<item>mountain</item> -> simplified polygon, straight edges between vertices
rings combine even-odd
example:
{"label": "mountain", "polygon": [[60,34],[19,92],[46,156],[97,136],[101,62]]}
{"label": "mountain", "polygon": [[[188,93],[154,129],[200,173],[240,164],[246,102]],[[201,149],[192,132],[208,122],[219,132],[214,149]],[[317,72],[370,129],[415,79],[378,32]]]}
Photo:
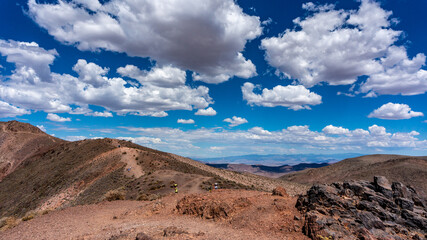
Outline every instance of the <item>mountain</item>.
{"label": "mountain", "polygon": [[[22,216],[31,211],[41,211],[100,202],[114,194],[119,198],[132,200],[139,199],[154,199],[173,192],[172,186],[176,183],[180,192],[189,193],[194,193],[206,191],[216,182],[221,188],[236,189],[251,189],[270,191],[277,185],[288,186],[290,194],[300,194],[306,187],[298,184],[288,183],[282,180],[276,180],[250,174],[243,174],[214,168],[190,159],[140,146],[128,141],[112,139],[96,139],[73,142],[63,141],[49,136],[29,124],[14,122],[4,123],[2,139],[8,140],[1,142],[0,147],[2,155],[12,156],[20,156],[20,166],[4,177],[0,184],[0,218],[13,215]],[[16,143],[20,138],[23,143]],[[19,145],[14,147],[12,143]]]}
{"label": "mountain", "polygon": [[285,176],[279,177],[284,180],[305,184],[318,184],[347,181],[350,180],[364,180],[369,181],[376,175],[384,176],[391,181],[401,182],[404,184],[413,186],[420,194],[427,196],[427,157],[415,157],[399,155],[368,155],[359,157],[347,159],[341,161],[324,167],[313,169],[309,169],[284,175]]}
{"label": "mountain", "polygon": [[[426,157],[413,157],[393,155],[374,155],[348,159],[324,167],[291,173],[277,179],[215,168],[191,159],[141,146],[128,141],[113,139],[96,139],[68,142],[47,135],[31,125],[17,122],[3,123],[2,141],[0,147],[2,155],[19,157],[19,164],[0,181],[0,239],[172,239],[302,239],[333,239],[343,235],[351,239],[392,239],[396,236],[402,239],[423,239],[427,223],[427,201],[419,194],[425,188],[426,170]],[[309,187],[315,182],[341,181],[360,178],[367,179],[371,174],[387,176],[391,181],[381,176],[376,176],[373,183],[366,181],[338,183]],[[260,171],[280,172],[290,166],[274,167],[256,165],[245,165]],[[293,168],[303,168],[314,165],[302,164]],[[220,189],[211,189],[216,182]],[[396,179],[411,185],[396,183]],[[33,142],[24,138],[41,140]],[[179,191],[175,193],[175,183]]]}
{"label": "mountain", "polygon": [[272,166],[293,165],[304,163],[333,163],[348,158],[356,157],[363,155],[358,153],[345,153],[341,154],[277,154],[259,155],[255,154],[251,155],[233,156],[226,157],[204,158],[192,158],[205,163],[218,164],[250,164],[255,165],[260,164]]}
{"label": "mountain", "polygon": [[66,142],[62,140],[49,135],[45,133],[38,128],[27,123],[23,123],[15,121],[11,121],[9,122],[0,122],[0,182],[5,177],[11,173],[23,163],[34,155],[41,153],[54,146]]}
{"label": "mountain", "polygon": [[214,167],[243,173],[246,172],[254,174],[272,178],[276,178],[288,173],[298,171],[304,170],[308,168],[316,168],[323,167],[329,165],[328,163],[302,163],[294,165],[269,166],[262,165],[258,164],[259,165],[237,164],[223,164],[207,163],[206,165]]}

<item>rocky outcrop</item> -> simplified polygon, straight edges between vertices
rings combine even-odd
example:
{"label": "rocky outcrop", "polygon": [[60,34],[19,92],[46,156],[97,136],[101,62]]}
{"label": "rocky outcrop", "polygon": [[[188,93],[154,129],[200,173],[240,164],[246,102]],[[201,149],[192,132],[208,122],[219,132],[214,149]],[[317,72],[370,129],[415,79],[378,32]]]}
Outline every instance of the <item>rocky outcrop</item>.
{"label": "rocky outcrop", "polygon": [[375,176],[373,182],[363,181],[352,181],[341,183],[335,183],[327,185],[315,185],[308,191],[306,195],[300,196],[296,204],[297,209],[304,214],[305,219],[303,231],[307,236],[313,239],[427,239],[427,209],[426,200],[420,197],[412,187],[403,185],[402,183],[396,182],[390,183],[385,177]]}

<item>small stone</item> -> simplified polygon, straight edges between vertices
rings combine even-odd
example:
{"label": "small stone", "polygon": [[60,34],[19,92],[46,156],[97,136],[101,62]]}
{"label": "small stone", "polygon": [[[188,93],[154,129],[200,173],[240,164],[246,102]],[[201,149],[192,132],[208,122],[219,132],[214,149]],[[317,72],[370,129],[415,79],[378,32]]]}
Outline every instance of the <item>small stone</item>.
{"label": "small stone", "polygon": [[413,211],[414,207],[414,202],[408,199],[399,197],[400,198],[396,198],[395,203],[396,201],[396,204],[400,206],[403,210],[404,209],[408,210]]}
{"label": "small stone", "polygon": [[141,232],[139,233],[138,233],[135,239],[136,240],[152,240],[152,238],[145,234],[146,233]]}
{"label": "small stone", "polygon": [[274,188],[272,194],[278,196],[289,197],[289,196],[284,188],[279,186],[280,187],[276,187],[275,190]]}

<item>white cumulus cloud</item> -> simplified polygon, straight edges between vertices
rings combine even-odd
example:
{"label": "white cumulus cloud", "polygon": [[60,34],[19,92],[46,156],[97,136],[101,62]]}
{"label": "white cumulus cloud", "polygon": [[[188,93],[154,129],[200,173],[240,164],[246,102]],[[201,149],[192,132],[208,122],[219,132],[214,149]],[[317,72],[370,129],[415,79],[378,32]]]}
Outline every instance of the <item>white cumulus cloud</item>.
{"label": "white cumulus cloud", "polygon": [[210,107],[206,109],[199,109],[195,114],[195,115],[210,116],[214,116],[218,113],[211,107]]}
{"label": "white cumulus cloud", "polygon": [[173,88],[185,85],[186,79],[186,75],[185,71],[181,70],[181,69],[170,66],[166,66],[154,68],[150,71],[142,70],[133,65],[127,65],[124,67],[117,68],[117,72],[123,76],[129,77],[137,80],[143,85],[151,85],[159,87]]}
{"label": "white cumulus cloud", "polygon": [[321,96],[313,92],[311,92],[302,85],[295,85],[281,86],[279,85],[270,90],[265,88],[263,89],[261,94],[254,93],[255,85],[247,81],[242,87],[243,99],[247,101],[251,105],[257,105],[267,107],[272,107],[281,106],[286,107],[293,110],[310,109],[310,105],[317,105],[322,103]]}
{"label": "white cumulus cloud", "polygon": [[42,125],[37,125],[35,126],[41,130],[41,131],[46,132],[46,128]]}
{"label": "white cumulus cloud", "polygon": [[186,124],[193,124],[196,122],[192,119],[179,119],[178,118],[177,123]]}
{"label": "white cumulus cloud", "polygon": [[391,95],[413,95],[422,94],[427,91],[427,71],[421,69],[425,64],[426,58],[424,54],[420,53],[411,59],[408,58],[405,47],[390,47],[386,56],[380,59],[380,61],[384,69],[383,71],[370,75],[368,79],[361,85],[361,92],[368,93],[367,96],[372,96],[388,94]]}
{"label": "white cumulus cloud", "polygon": [[231,118],[227,118],[222,121],[227,122],[228,122],[230,127],[234,127],[245,123],[248,123],[248,121],[244,118],[234,116]]}
{"label": "white cumulus cloud", "polygon": [[83,59],[79,59],[77,63],[74,65],[73,70],[79,74],[79,79],[80,81],[91,85],[95,87],[100,87],[106,84],[108,84],[108,80],[104,75],[108,74],[109,69],[107,68],[103,68],[99,66],[94,63],[87,63],[87,61]]}
{"label": "white cumulus cloud", "polygon": [[51,113],[48,113],[47,117],[45,117],[49,120],[57,122],[64,122],[71,121],[71,119],[69,118],[60,117],[59,115]]}
{"label": "white cumulus cloud", "polygon": [[8,103],[1,101],[0,102],[0,118],[14,117],[27,114],[30,114],[31,112],[25,109],[20,108],[13,106]]}
{"label": "white cumulus cloud", "polygon": [[[140,85],[130,84],[122,78],[107,78],[108,69],[82,59],[78,60],[73,69],[79,74],[79,78],[66,74],[51,73],[49,65],[57,55],[56,51],[47,51],[39,47],[36,43],[16,42],[11,42],[7,44],[0,42],[2,48],[1,53],[6,56],[8,61],[15,63],[17,69],[30,70],[33,82],[21,77],[21,72],[15,71],[0,84],[0,100],[20,108],[53,113],[59,113],[84,114],[88,116],[101,116],[108,117],[112,115],[111,111],[121,114],[150,115],[148,116],[163,117],[168,115],[165,111],[174,110],[206,109],[212,101],[208,94],[209,89],[203,85],[195,88],[185,85],[186,72],[169,66],[153,67],[148,71],[141,71],[135,67],[129,67],[119,68],[119,72],[125,76],[138,78],[143,77],[149,80],[143,81]],[[43,72],[35,71],[32,66],[38,64],[46,68],[50,79],[45,79]],[[107,109],[102,114],[89,109],[89,105],[99,106]],[[132,69],[144,74],[134,75],[125,69]]]}
{"label": "white cumulus cloud", "polygon": [[50,66],[53,62],[55,58],[58,54],[55,49],[47,50],[40,48],[38,44],[34,42],[20,42],[11,40],[7,41],[0,39],[0,53],[2,56],[6,56],[6,61],[15,64],[16,68],[13,72],[12,79],[16,81],[26,82],[30,84],[34,84],[43,81],[49,82],[52,80],[51,77]]}
{"label": "white cumulus cloud", "polygon": [[36,23],[45,29],[60,42],[75,45],[81,50],[95,51],[101,49],[117,52],[123,52],[131,56],[148,57],[155,60],[161,64],[170,64],[186,70],[191,70],[195,72],[194,79],[210,83],[219,83],[225,81],[234,76],[248,78],[257,74],[253,63],[243,57],[242,52],[247,42],[261,35],[262,29],[259,17],[246,15],[234,0],[190,0],[178,1],[158,0],[154,1],[144,0],[136,2],[132,0],[114,0],[101,4],[97,0],[85,1],[80,0],[68,1],[60,1],[56,4],[46,4],[38,3],[34,0],[29,0],[28,5],[30,14]]}
{"label": "white cumulus cloud", "polygon": [[339,135],[348,134],[350,133],[349,129],[347,129],[342,127],[338,127],[331,125],[329,125],[322,129],[322,131],[327,134]]}
{"label": "white cumulus cloud", "polygon": [[78,141],[83,140],[88,138],[84,136],[68,136],[64,138],[66,139],[64,140],[71,141]]}
{"label": "white cumulus cloud", "polygon": [[307,17],[294,19],[295,28],[285,30],[280,36],[262,39],[261,48],[266,51],[266,59],[270,65],[277,69],[277,73],[291,79],[295,79],[300,83],[308,87],[313,86],[321,82],[326,82],[331,85],[345,85],[355,83],[360,76],[368,76],[368,80],[361,85],[361,92],[371,96],[386,94],[393,94],[412,95],[425,93],[427,89],[427,71],[420,69],[425,63],[425,55],[420,53],[412,59],[408,58],[405,47],[394,45],[403,32],[391,28],[393,20],[389,18],[393,13],[382,9],[379,3],[372,0],[362,0],[358,10],[335,10],[333,5],[318,5],[311,3],[305,3],[302,7],[309,12]]}
{"label": "white cumulus cloud", "polygon": [[416,131],[404,132],[389,132],[384,126],[373,125],[366,129],[355,129],[353,130],[342,127],[336,127],[332,125],[325,126],[324,130],[320,131],[313,131],[306,124],[301,126],[288,126],[287,128],[270,131],[264,129],[260,127],[256,127],[246,130],[226,130],[223,128],[203,128],[187,130],[183,130],[175,128],[135,128],[127,127],[122,129],[129,131],[129,134],[133,134],[142,135],[146,137],[162,139],[162,144],[152,146],[165,151],[172,151],[186,155],[195,153],[188,149],[197,149],[198,154],[205,154],[200,149],[209,151],[213,147],[222,146],[226,145],[228,153],[236,155],[243,155],[249,152],[254,152],[261,153],[266,150],[285,153],[291,148],[293,152],[304,151],[310,149],[317,152],[322,151],[328,152],[341,150],[344,151],[360,151],[373,152],[381,150],[386,151],[409,148],[427,149],[427,141],[419,138],[420,134]]}
{"label": "white cumulus cloud", "polygon": [[392,120],[409,119],[413,117],[418,117],[423,116],[425,115],[421,112],[416,112],[412,111],[410,107],[406,104],[402,104],[394,103],[389,102],[389,103],[383,105],[368,115],[368,117],[372,118],[376,118]]}

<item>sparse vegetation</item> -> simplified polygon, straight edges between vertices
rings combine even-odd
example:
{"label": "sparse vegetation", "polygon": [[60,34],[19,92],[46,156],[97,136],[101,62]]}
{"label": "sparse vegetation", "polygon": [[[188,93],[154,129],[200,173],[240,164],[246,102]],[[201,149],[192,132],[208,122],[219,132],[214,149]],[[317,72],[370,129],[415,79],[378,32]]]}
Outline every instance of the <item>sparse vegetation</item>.
{"label": "sparse vegetation", "polygon": [[115,190],[111,190],[107,192],[104,196],[107,201],[125,200],[126,193],[125,193],[123,189],[117,189]]}
{"label": "sparse vegetation", "polygon": [[161,198],[161,195],[157,194],[140,194],[137,199],[137,200],[142,201],[153,201],[158,199]]}
{"label": "sparse vegetation", "polygon": [[49,212],[53,210],[47,209],[45,211],[44,209],[41,213],[41,215],[45,215],[49,213]]}
{"label": "sparse vegetation", "polygon": [[37,212],[31,211],[27,213],[26,213],[24,217],[23,216],[22,221],[28,221],[34,218],[39,214],[35,213]]}
{"label": "sparse vegetation", "polygon": [[1,219],[0,222],[0,229],[3,231],[10,229],[18,225],[19,223],[19,219],[18,219],[14,216],[9,216],[11,217],[6,217]]}
{"label": "sparse vegetation", "polygon": [[316,236],[316,237],[321,240],[331,240],[334,239],[330,236],[326,237],[319,235]]}

